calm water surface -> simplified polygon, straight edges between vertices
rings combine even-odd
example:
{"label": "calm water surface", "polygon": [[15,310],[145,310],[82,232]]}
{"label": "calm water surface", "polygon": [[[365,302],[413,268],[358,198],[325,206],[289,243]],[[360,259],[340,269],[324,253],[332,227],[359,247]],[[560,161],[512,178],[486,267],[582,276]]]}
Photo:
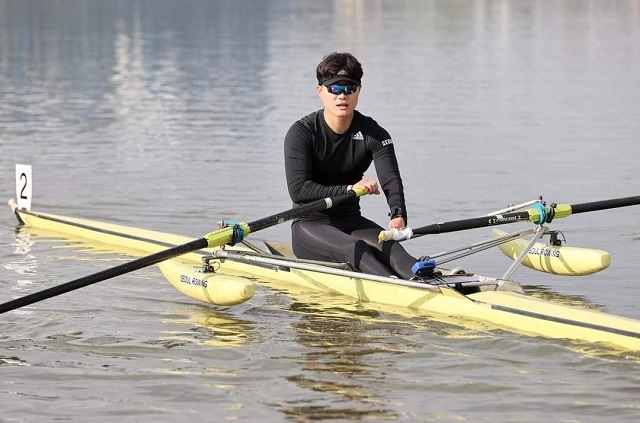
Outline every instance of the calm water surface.
{"label": "calm water surface", "polygon": [[[219,218],[250,221],[291,207],[284,183],[282,139],[292,121],[320,107],[314,84],[315,65],[325,53],[351,50],[362,61],[365,73],[359,109],[386,127],[393,135],[406,187],[412,226],[474,216],[543,195],[549,201],[571,204],[637,194],[640,127],[640,1],[326,1],[0,0],[0,197],[15,198],[14,163],[34,166],[34,209],[144,227],[198,237],[215,228]],[[148,268],[3,315],[0,322],[0,422],[72,421],[324,421],[637,421],[640,416],[640,366],[637,353],[619,354],[594,347],[518,335],[486,327],[469,327],[409,311],[358,305],[351,300],[314,293],[286,293],[260,286],[252,301],[232,308],[205,306],[181,295],[165,282],[156,268]],[[629,208],[573,216],[555,224],[572,244],[602,248],[612,252],[612,267],[599,274],[581,278],[548,277],[521,268],[514,276],[536,293],[640,319],[640,289],[635,264],[640,256],[640,209]],[[124,262],[130,258],[18,229],[8,207],[0,216],[0,302],[30,293]],[[482,240],[487,231],[478,230],[414,239],[406,247],[417,256]],[[499,275],[510,262],[493,250],[467,259],[461,264],[477,273]],[[387,215],[383,198],[364,198],[365,213],[382,223]],[[254,239],[289,240],[289,225],[283,224],[255,235]]]}

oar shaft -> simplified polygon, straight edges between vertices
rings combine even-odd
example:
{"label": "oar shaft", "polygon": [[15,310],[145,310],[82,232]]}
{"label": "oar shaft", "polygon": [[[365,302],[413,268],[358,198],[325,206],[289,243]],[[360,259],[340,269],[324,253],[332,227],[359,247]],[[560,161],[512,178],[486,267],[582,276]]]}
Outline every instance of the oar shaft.
{"label": "oar shaft", "polygon": [[571,205],[572,214],[588,212],[635,205],[640,205],[640,196],[632,196],[630,197],[619,198],[613,199],[605,200],[583,203]]}
{"label": "oar shaft", "polygon": [[248,224],[249,228],[253,232],[273,226],[282,222],[298,218],[317,211],[321,211],[330,208],[334,205],[365,194],[364,190],[357,189],[357,192],[351,190],[344,194],[329,198],[320,199],[271,216],[259,219]]}
{"label": "oar shaft", "polygon": [[96,273],[83,277],[19,298],[0,304],[0,314],[44,300],[74,290],[78,289],[115,277],[137,270],[186,253],[207,247],[208,243],[206,238],[201,238],[182,245],[158,252]]}
{"label": "oar shaft", "polygon": [[[546,217],[540,209],[534,208],[527,209],[529,210],[466,219],[433,224],[418,228],[413,230],[413,237],[457,231],[528,221],[533,222],[544,221]],[[573,214],[630,206],[635,205],[640,205],[640,196],[627,197],[611,199],[571,205],[567,204],[560,204],[556,205],[552,213],[551,206],[547,205],[545,214],[551,216],[551,218],[563,218]]]}
{"label": "oar shaft", "polygon": [[418,236],[444,233],[493,226],[531,220],[529,211],[522,211],[520,212],[513,212],[500,215],[485,216],[460,220],[427,225],[413,230],[414,238]]}
{"label": "oar shaft", "polygon": [[[319,199],[303,205],[248,223],[239,223],[245,235],[291,220],[307,215],[311,213],[321,211],[332,207],[335,205],[366,194],[363,189],[356,189],[334,197]],[[233,227],[227,227],[210,233],[204,236],[208,241],[208,247],[214,247],[233,242]]]}

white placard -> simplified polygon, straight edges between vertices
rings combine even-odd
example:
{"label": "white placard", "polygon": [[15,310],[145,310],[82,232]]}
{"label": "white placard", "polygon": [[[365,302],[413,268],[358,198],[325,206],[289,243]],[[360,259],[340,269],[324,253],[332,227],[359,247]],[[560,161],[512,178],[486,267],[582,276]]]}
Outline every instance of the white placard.
{"label": "white placard", "polygon": [[18,208],[24,210],[30,210],[31,206],[32,192],[32,169],[31,165],[15,164],[16,172],[16,196]]}

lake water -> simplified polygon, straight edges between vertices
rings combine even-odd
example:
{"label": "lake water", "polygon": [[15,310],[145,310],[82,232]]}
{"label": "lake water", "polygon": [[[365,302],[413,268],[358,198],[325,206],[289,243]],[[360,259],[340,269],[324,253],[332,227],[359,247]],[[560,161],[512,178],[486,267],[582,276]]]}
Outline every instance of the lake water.
{"label": "lake water", "polygon": [[[411,226],[471,217],[542,196],[549,201],[571,204],[639,194],[640,118],[640,1],[571,0],[563,1],[338,1],[0,0],[0,197],[15,198],[14,163],[33,165],[35,210],[84,217],[198,237],[216,228],[218,219],[253,220],[290,208],[283,172],[282,139],[293,121],[322,106],[315,93],[315,65],[329,51],[351,51],[361,60],[365,72],[359,110],[375,119],[392,133],[405,183]],[[5,314],[0,319],[0,422],[75,421],[352,421],[637,421],[640,416],[640,366],[637,354],[613,354],[567,342],[524,336],[493,329],[466,329],[417,314],[355,304],[352,300],[315,293],[292,295],[258,286],[256,296],[245,304],[228,308],[203,305],[179,294],[152,267]],[[553,277],[520,268],[513,277],[534,291],[603,308],[612,313],[640,319],[640,285],[635,264],[640,256],[640,208],[629,207],[573,216],[553,223],[572,245],[602,248],[612,253],[612,266],[601,273],[581,278]],[[0,216],[0,303],[128,261],[119,254],[90,252],[81,246],[18,230],[8,207]],[[485,229],[412,239],[405,246],[417,256],[475,242],[489,235]],[[511,262],[492,250],[463,260],[465,269],[499,277]],[[387,211],[383,197],[362,199],[366,215],[384,224]],[[251,238],[289,241],[289,224],[281,224]]]}

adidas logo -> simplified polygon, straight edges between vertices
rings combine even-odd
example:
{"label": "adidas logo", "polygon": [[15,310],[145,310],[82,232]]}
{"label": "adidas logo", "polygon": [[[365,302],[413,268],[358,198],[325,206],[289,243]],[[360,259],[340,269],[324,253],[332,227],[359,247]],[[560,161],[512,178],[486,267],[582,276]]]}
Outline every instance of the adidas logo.
{"label": "adidas logo", "polygon": [[364,139],[364,137],[360,130],[357,133],[352,136],[352,139],[355,140],[363,141]]}

